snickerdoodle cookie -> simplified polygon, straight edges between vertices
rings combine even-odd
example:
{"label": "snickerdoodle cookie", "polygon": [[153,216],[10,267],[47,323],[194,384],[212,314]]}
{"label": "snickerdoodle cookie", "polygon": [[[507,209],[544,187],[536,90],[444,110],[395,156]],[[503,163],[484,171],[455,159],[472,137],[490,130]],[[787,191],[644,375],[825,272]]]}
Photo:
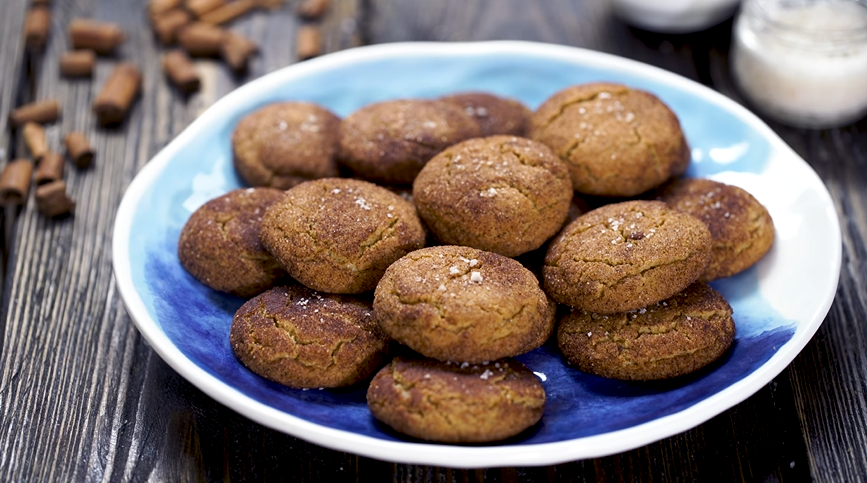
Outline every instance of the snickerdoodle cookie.
{"label": "snickerdoodle cookie", "polygon": [[230,344],[237,358],[252,371],[268,379],[293,388],[311,388],[347,386],[366,379],[379,369],[385,361],[389,341],[375,322],[370,304],[353,297],[319,293],[299,285],[275,287],[246,302],[235,314],[230,332]]}
{"label": "snickerdoodle cookie", "polygon": [[266,209],[282,196],[282,191],[270,188],[250,188],[235,190],[209,201],[193,212],[180,233],[178,245],[178,256],[181,264],[187,271],[204,284],[214,289],[247,298],[251,297],[271,287],[286,275],[282,266],[265,250],[259,239],[260,224]]}
{"label": "snickerdoodle cookie", "polygon": [[436,237],[443,243],[468,246],[509,256],[516,256],[538,248],[548,239],[558,232],[566,221],[573,193],[567,167],[546,145],[527,139],[513,136],[501,135],[467,140],[448,148],[431,159],[418,175],[413,185],[413,198],[420,215]]}
{"label": "snickerdoodle cookie", "polygon": [[333,293],[358,293],[373,290],[387,267],[393,262],[413,250],[423,247],[425,242],[425,232],[412,204],[389,190],[361,180],[338,178],[327,178],[303,183],[287,191],[281,199],[271,206],[262,221],[260,236],[263,245],[286,269],[296,280],[313,289]]}
{"label": "snickerdoodle cookie", "polygon": [[706,268],[711,256],[711,236],[706,226],[697,218],[676,211],[659,201],[629,201],[602,206],[581,216],[565,227],[549,246],[543,270],[545,290],[555,300],[579,309],[600,313],[615,313],[641,308],[672,296],[696,281]]}
{"label": "snickerdoodle cookie", "polygon": [[310,102],[281,102],[267,105],[245,116],[237,125],[232,136],[233,158],[235,168],[243,180],[253,186],[269,186],[282,189],[286,189],[306,180],[336,176],[338,172],[335,156],[338,148],[338,130],[341,120],[326,108]]}
{"label": "snickerdoodle cookie", "polygon": [[531,118],[530,137],[550,146],[569,167],[575,191],[587,194],[603,196],[634,196],[658,186],[670,177],[682,174],[688,166],[690,153],[677,117],[665,104],[652,94],[617,84],[594,83],[573,86],[557,92],[543,103]]}
{"label": "snickerdoodle cookie", "polygon": [[532,112],[523,104],[516,100],[482,92],[462,92],[439,98],[443,101],[457,105],[476,120],[481,130],[480,136],[490,136],[500,134],[508,135],[525,136]]}
{"label": "snickerdoodle cookie", "polygon": [[709,364],[721,356],[733,341],[735,330],[731,307],[721,295],[706,284],[698,282],[675,296],[636,311],[606,315],[575,311],[564,317],[558,329],[558,343],[566,359],[582,371],[605,377],[629,380],[657,380],[688,374]]}
{"label": "snickerdoodle cookie", "polygon": [[461,108],[447,102],[419,99],[404,99],[379,102],[362,107],[344,119],[340,125],[339,134],[340,150],[338,160],[356,173],[361,178],[388,184],[410,184],[427,161],[446,147],[466,139],[479,136],[480,130],[476,121]]}
{"label": "snickerdoodle cookie", "polygon": [[699,280],[709,281],[737,274],[753,265],[769,250],[773,243],[775,232],[772,218],[765,207],[748,192],[738,187],[706,179],[690,178],[680,178],[662,186],[660,190],[659,198],[673,208],[699,218],[708,226],[713,242],[711,261]]}
{"label": "snickerdoodle cookie", "polygon": [[541,419],[546,399],[544,387],[531,371],[514,359],[506,359],[481,365],[447,363],[433,360],[396,357],[392,362],[378,372],[371,382],[367,395],[368,406],[374,417],[399,432],[424,440],[452,443],[477,443],[497,441],[516,435],[535,424]]}
{"label": "snickerdoodle cookie", "polygon": [[478,363],[521,354],[540,346],[553,331],[555,304],[544,293],[534,275],[515,260],[493,253],[461,246],[435,246],[411,252],[390,266],[375,290],[374,307],[377,320],[388,335],[425,356],[444,361]]}

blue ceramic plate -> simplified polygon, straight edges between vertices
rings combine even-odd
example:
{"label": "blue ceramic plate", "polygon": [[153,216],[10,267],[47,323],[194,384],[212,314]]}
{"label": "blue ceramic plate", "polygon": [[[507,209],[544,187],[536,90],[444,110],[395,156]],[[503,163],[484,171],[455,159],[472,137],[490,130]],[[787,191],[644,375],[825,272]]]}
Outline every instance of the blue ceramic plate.
{"label": "blue ceramic plate", "polygon": [[[621,452],[685,431],[746,399],[783,370],[807,343],[827,314],[835,293],[842,258],[839,222],[828,192],[813,170],[756,117],[737,104],[707,88],[663,70],[605,54],[561,46],[516,42],[459,44],[390,44],[349,50],[286,68],[250,83],[221,99],[147,164],[128,189],[118,213],[114,237],[114,269],[122,298],[137,327],[161,357],[183,376],[219,402],[262,424],[331,448],[397,462],[462,467],[542,465]],[[179,232],[191,213],[205,201],[242,185],[232,167],[230,140],[234,127],[244,115],[270,102],[300,99],[319,103],[344,116],[371,102],[400,97],[433,97],[457,91],[483,90],[519,99],[532,108],[563,87],[590,81],[615,81],[655,93],[678,114],[693,151],[689,175],[707,177],[746,188],[768,207],[778,231],[773,248],[753,269],[713,284],[733,305],[738,336],[725,359],[694,375],[669,382],[633,383],[596,378],[565,366],[554,345],[545,346],[518,358],[540,376],[549,397],[542,422],[514,439],[497,444],[467,447],[406,441],[375,422],[366,408],[364,391],[291,390],[253,375],[234,358],[227,339],[232,317],[243,301],[205,288],[181,268],[175,252]]]}

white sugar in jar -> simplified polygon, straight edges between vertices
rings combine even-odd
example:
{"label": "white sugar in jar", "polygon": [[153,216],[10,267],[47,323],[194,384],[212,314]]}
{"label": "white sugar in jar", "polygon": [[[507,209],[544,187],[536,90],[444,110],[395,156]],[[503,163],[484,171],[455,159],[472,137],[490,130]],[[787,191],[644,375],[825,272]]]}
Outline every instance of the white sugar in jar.
{"label": "white sugar in jar", "polygon": [[818,128],[839,126],[858,120],[867,113],[867,3],[856,0],[746,0],[734,26],[732,52],[732,64],[735,78],[741,90],[755,107],[772,118],[791,125]]}

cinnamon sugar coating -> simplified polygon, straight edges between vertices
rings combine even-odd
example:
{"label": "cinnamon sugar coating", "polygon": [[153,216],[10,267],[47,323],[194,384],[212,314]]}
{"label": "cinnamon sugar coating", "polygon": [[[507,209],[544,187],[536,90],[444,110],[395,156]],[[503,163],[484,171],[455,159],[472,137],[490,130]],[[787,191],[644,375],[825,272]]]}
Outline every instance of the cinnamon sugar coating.
{"label": "cinnamon sugar coating", "polygon": [[711,237],[707,227],[697,218],[673,210],[661,201],[629,201],[602,206],[581,216],[565,227],[549,246],[543,269],[545,291],[557,301],[582,310],[599,313],[617,313],[644,307],[676,294],[698,279],[710,261]]}
{"label": "cinnamon sugar coating", "polygon": [[606,83],[593,83],[573,86],[557,92],[544,102],[532,116],[529,137],[550,146],[569,167],[574,188],[577,192],[600,196],[634,196],[658,186],[671,177],[682,174],[687,168],[690,158],[690,152],[676,115],[654,95],[622,85]]}
{"label": "cinnamon sugar coating", "polygon": [[303,183],[287,191],[283,197],[270,208],[263,219],[260,237],[263,245],[286,269],[296,280],[313,289],[331,293],[360,293],[373,290],[388,266],[393,262],[408,253],[424,246],[425,233],[413,205],[393,192],[365,181],[341,178],[327,178]]}
{"label": "cinnamon sugar coating", "polygon": [[748,192],[738,187],[706,179],[691,178],[680,178],[660,187],[659,198],[676,210],[689,214],[703,221],[708,226],[713,242],[711,261],[699,280],[709,281],[734,275],[750,267],[763,257],[772,246],[775,234],[773,220],[765,207]]}
{"label": "cinnamon sugar coating", "polygon": [[516,100],[499,96],[484,92],[462,92],[439,98],[443,101],[455,104],[475,119],[481,129],[480,136],[484,137],[501,134],[506,135],[525,136],[526,134],[532,112],[523,104]]}
{"label": "cinnamon sugar coating", "polygon": [[467,140],[451,147],[435,156],[420,172],[413,185],[413,197],[420,215],[436,237],[443,243],[468,246],[509,256],[516,256],[538,248],[558,231],[566,221],[573,193],[568,171],[564,163],[545,145],[525,138],[501,135]]}
{"label": "cinnamon sugar coating", "polygon": [[385,362],[389,341],[374,321],[370,304],[354,297],[318,293],[301,285],[274,287],[248,301],[235,314],[230,332],[230,341],[234,354],[249,369],[265,378],[293,388],[315,388],[348,386],[367,379]]}
{"label": "cinnamon sugar coating", "polygon": [[389,336],[424,355],[438,360],[475,363],[519,355],[542,345],[552,333],[556,304],[545,295],[534,275],[515,260],[490,252],[459,246],[435,246],[412,252],[389,267],[375,291],[374,306],[377,321]]}
{"label": "cinnamon sugar coating", "polygon": [[513,436],[535,424],[541,419],[546,399],[544,387],[531,371],[514,359],[505,359],[483,365],[451,364],[432,360],[399,356],[375,375],[367,392],[368,405],[373,416],[397,431],[424,440],[453,443],[479,443],[497,441]]}
{"label": "cinnamon sugar coating", "polygon": [[388,184],[410,184],[421,169],[432,157],[450,145],[481,135],[477,122],[459,107],[446,102],[418,99],[403,99],[378,102],[362,107],[343,120],[339,128],[340,162],[354,171],[359,177]]}
{"label": "cinnamon sugar coating", "polygon": [[282,266],[265,250],[259,239],[261,221],[268,207],[278,200],[284,194],[279,190],[268,188],[250,188],[235,190],[205,203],[191,215],[181,232],[178,243],[178,256],[183,267],[198,280],[214,289],[247,298],[251,297],[273,286],[286,276]]}
{"label": "cinnamon sugar coating", "polygon": [[711,363],[724,354],[734,339],[735,329],[731,307],[721,295],[706,284],[698,282],[692,285],[682,292],[666,300],[636,311],[606,315],[575,311],[564,317],[558,329],[558,343],[565,357],[580,370],[605,377],[629,380],[653,380],[670,378],[691,373]]}
{"label": "cinnamon sugar coating", "polygon": [[243,180],[253,186],[268,186],[283,189],[290,188],[304,181],[339,175],[335,158],[338,149],[337,136],[340,119],[326,108],[310,102],[281,102],[267,105],[243,117],[233,132],[232,141],[235,168]]}

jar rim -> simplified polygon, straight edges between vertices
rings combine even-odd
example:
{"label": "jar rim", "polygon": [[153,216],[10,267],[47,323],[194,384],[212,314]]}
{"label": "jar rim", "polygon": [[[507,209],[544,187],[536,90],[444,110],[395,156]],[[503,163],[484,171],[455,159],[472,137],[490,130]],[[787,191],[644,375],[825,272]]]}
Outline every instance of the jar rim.
{"label": "jar rim", "polygon": [[829,29],[805,27],[794,23],[781,20],[770,10],[766,7],[770,4],[803,4],[803,6],[815,5],[817,2],[812,2],[777,0],[752,0],[752,4],[764,20],[780,28],[799,31],[811,35],[819,35],[827,37],[841,37],[850,39],[852,38],[867,37],[867,0],[832,0],[817,3],[836,3],[852,5],[857,7],[861,7],[865,20],[865,26],[857,26],[850,28],[837,28]]}

